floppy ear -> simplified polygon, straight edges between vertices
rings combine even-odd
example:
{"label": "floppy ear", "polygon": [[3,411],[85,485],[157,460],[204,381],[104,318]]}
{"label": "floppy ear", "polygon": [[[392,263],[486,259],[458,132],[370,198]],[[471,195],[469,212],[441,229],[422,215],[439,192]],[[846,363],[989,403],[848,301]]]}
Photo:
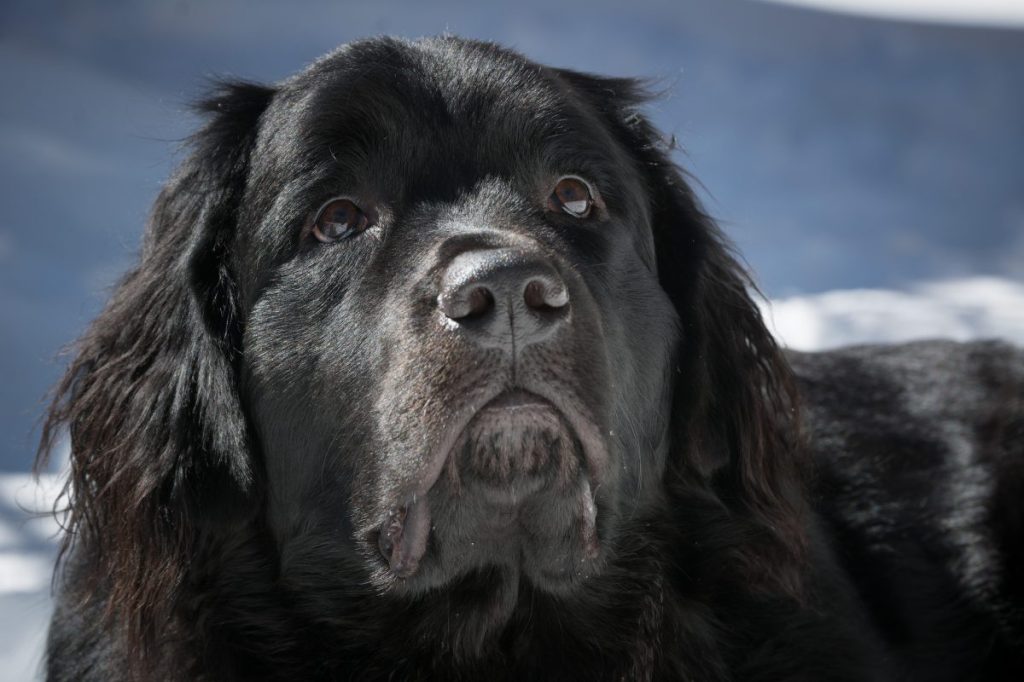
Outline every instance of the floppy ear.
{"label": "floppy ear", "polygon": [[681,322],[681,339],[677,356],[678,384],[674,392],[672,448],[668,474],[670,487],[683,496],[697,484],[709,486],[735,517],[745,519],[756,532],[745,538],[739,555],[755,582],[797,596],[800,592],[800,570],[805,550],[804,450],[801,446],[796,388],[788,364],[769,331],[751,294],[757,289],[735,256],[727,239],[703,210],[679,168],[670,158],[672,147],[637,110],[650,98],[637,81],[561,72],[602,115],[634,160],[648,187],[660,283],[674,304]]}
{"label": "floppy ear", "polygon": [[158,196],[150,218],[139,264],[120,281],[110,301],[75,346],[75,356],[59,386],[46,419],[39,461],[44,462],[57,432],[66,424],[71,437],[71,473],[65,492],[68,506],[67,529],[62,554],[71,549],[73,579],[63,597],[83,604],[93,599],[105,604],[105,617],[131,643],[145,648],[166,625],[194,551],[205,536],[254,506],[242,504],[255,486],[247,424],[239,403],[235,371],[240,335],[235,288],[228,262],[236,214],[260,117],[273,96],[273,90],[252,84],[224,83],[197,108],[212,117],[190,141],[190,155]]}
{"label": "floppy ear", "polygon": [[790,369],[751,295],[757,289],[720,231],[702,211],[677,167],[653,147],[650,154],[663,157],[648,165],[654,177],[654,222],[660,281],[677,308],[682,326],[682,340],[677,361],[682,381],[675,395],[672,471],[684,488],[694,479],[705,479],[731,511],[753,523],[756,532],[737,553],[753,583],[780,589],[796,597],[801,593],[801,569],[806,548],[805,453],[800,437],[798,397]]}

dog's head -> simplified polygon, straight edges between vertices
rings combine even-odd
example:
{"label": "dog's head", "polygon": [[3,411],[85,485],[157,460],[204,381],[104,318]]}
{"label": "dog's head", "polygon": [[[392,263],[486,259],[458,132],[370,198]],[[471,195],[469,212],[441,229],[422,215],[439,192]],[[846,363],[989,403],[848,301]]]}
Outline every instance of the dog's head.
{"label": "dog's head", "polygon": [[413,43],[382,39],[347,45],[276,87],[226,84],[203,105],[210,122],[192,139],[191,154],[157,200],[141,258],[82,341],[50,415],[49,430],[66,421],[72,436],[71,528],[80,545],[80,593],[103,589],[112,613],[153,628],[174,609],[175,599],[244,537],[261,537],[280,586],[327,604],[367,585],[384,600],[412,600],[442,593],[476,594],[495,613],[494,590],[511,605],[517,585],[571,598],[634,552],[637,522],[669,518],[697,500],[713,513],[747,520],[752,530],[730,556],[757,580],[791,589],[800,545],[799,496],[791,445],[793,401],[785,367],[748,294],[748,282],[712,223],[705,217],[657,134],[637,111],[644,98],[637,83],[543,67],[493,45],[444,38]]}

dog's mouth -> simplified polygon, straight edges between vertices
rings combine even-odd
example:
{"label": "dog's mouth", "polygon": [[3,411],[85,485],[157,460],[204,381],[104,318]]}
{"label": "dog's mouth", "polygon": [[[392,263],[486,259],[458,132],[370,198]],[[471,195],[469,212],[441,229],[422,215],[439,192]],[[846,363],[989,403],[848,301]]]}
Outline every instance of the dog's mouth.
{"label": "dog's mouth", "polygon": [[566,570],[580,572],[580,563],[592,562],[600,556],[596,493],[606,468],[606,449],[593,422],[567,401],[556,402],[531,391],[517,388],[503,391],[469,413],[445,438],[430,470],[411,493],[389,507],[372,535],[392,577],[405,580],[424,572],[423,567],[436,554],[444,554],[444,570],[434,566],[427,573],[450,573],[453,564],[465,570],[497,562],[550,578]]}
{"label": "dog's mouth", "polygon": [[563,485],[578,474],[581,466],[578,441],[571,427],[553,404],[537,395],[521,390],[514,390],[503,393],[489,402],[475,414],[463,431],[446,463],[443,473],[455,492],[463,492],[468,487],[485,488],[489,493],[499,495],[504,491],[527,494],[551,483]]}

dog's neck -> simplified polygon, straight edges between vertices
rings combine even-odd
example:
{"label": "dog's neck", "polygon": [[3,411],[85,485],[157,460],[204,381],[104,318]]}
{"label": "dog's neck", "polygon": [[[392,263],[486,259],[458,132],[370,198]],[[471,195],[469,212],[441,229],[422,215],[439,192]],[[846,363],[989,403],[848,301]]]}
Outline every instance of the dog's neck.
{"label": "dog's neck", "polygon": [[[292,671],[315,662],[318,670],[310,670],[310,679],[324,678],[389,679],[464,679],[467,669],[479,670],[483,678],[496,679],[494,670],[508,670],[508,679],[610,679],[655,680],[662,666],[664,631],[678,629],[664,605],[677,601],[660,560],[666,550],[660,543],[622,548],[605,573],[591,578],[571,595],[551,595],[536,589],[525,580],[495,570],[464,577],[447,588],[413,598],[383,597],[364,583],[339,585],[330,596],[303,594],[266,564],[253,562],[265,551],[267,539],[254,535],[224,555],[218,575],[202,576],[193,589],[194,597],[185,601],[182,618],[205,626],[195,641],[220,641],[215,657],[231,649],[260,675],[277,666]],[[255,607],[265,614],[254,629],[252,614]],[[655,521],[636,521],[649,528]]]}

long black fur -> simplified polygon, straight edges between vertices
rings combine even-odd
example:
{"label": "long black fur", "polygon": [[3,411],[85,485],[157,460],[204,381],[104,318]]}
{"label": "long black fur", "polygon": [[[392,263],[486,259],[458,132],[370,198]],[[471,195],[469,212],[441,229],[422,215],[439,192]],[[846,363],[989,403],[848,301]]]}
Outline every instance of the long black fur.
{"label": "long black fur", "polygon": [[[71,433],[70,513],[46,662],[50,680],[516,680],[1017,680],[1024,670],[1024,354],[1005,345],[931,343],[784,356],[766,329],[751,295],[753,285],[670,157],[671,150],[639,111],[646,98],[640,83],[542,67],[493,45],[444,38],[413,43],[380,38],[347,46],[277,86],[223,83],[199,108],[209,117],[153,209],[140,259],[81,340],[48,416],[41,457],[64,425]],[[500,565],[454,572],[433,589],[405,590],[383,575],[359,537],[394,454],[379,443],[415,428],[387,400],[419,410],[446,382],[475,371],[445,342],[423,332],[415,296],[398,297],[437,251],[429,235],[501,205],[508,216],[532,214],[488,182],[507,188],[539,158],[608,169],[600,187],[619,223],[602,225],[603,233],[557,232],[542,224],[529,234],[577,274],[595,303],[574,308],[588,372],[572,369],[582,399],[611,405],[607,423],[638,431],[608,438],[628,474],[598,498],[603,563],[561,592],[513,577]],[[363,177],[390,179],[374,191],[393,208],[388,229],[359,243],[359,258],[310,241],[302,226],[331,190]],[[494,223],[511,234],[524,231],[528,218]],[[587,331],[586,315],[602,320],[603,338]],[[626,373],[600,357],[637,363]]]}

